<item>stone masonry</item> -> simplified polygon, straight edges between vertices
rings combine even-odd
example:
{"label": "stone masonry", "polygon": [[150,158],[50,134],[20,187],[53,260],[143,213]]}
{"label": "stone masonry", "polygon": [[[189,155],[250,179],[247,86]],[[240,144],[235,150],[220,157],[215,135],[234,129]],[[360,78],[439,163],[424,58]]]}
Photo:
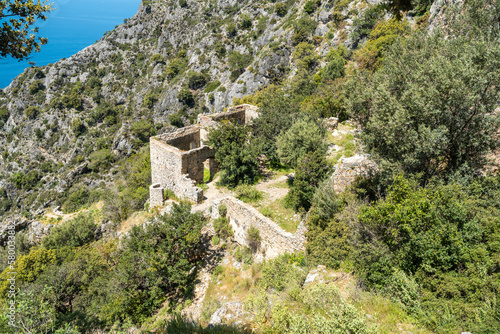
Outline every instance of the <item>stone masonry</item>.
{"label": "stone masonry", "polygon": [[184,198],[196,203],[203,201],[203,190],[195,185],[203,182],[204,168],[207,163],[212,177],[218,169],[214,159],[215,151],[205,144],[210,128],[217,126],[217,123],[223,120],[234,120],[243,125],[249,125],[252,119],[258,117],[257,106],[245,105],[228,108],[228,112],[211,115],[199,115],[198,124],[182,128],[172,133],[163,134],[150,138],[152,184],[150,188],[150,208],[162,205],[165,199],[165,190],[170,189],[180,198]]}
{"label": "stone masonry", "polygon": [[249,246],[246,238],[248,229],[253,226],[259,230],[261,240],[261,244],[259,248],[264,259],[272,259],[283,253],[291,253],[305,251],[305,244],[306,240],[305,236],[306,228],[304,221],[301,222],[295,233],[286,232],[275,222],[263,215],[256,209],[231,196],[228,196],[212,201],[212,218],[214,219],[219,217],[218,208],[221,204],[227,206],[227,217],[233,230],[233,237],[239,244]]}
{"label": "stone masonry", "polygon": [[368,158],[371,157],[367,154],[361,155],[358,154],[354,156],[347,158],[341,158],[335,167],[335,170],[332,176],[334,183],[334,188],[335,192],[339,193],[344,191],[357,177],[365,177],[369,176],[372,172],[376,171],[377,166],[373,161]]}

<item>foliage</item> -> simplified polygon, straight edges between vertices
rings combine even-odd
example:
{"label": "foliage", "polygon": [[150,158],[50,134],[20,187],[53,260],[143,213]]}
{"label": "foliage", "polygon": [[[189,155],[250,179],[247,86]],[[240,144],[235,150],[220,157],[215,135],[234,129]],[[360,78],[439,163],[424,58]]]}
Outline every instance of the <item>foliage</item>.
{"label": "foliage", "polygon": [[107,149],[102,149],[91,153],[90,157],[90,161],[88,165],[89,169],[95,172],[103,172],[109,169],[114,161],[115,161],[115,158],[111,152]]}
{"label": "foliage", "polygon": [[266,290],[273,289],[271,290],[281,291],[299,286],[303,283],[307,274],[306,272],[295,266],[291,265],[290,260],[287,256],[282,255],[274,259],[267,261],[262,268],[262,279],[259,284]]}
{"label": "foliage", "polygon": [[235,188],[236,197],[240,200],[246,203],[255,203],[263,199],[263,192],[258,190],[254,187],[247,184],[242,184]]}
{"label": "foliage", "polygon": [[71,124],[71,129],[76,137],[80,136],[82,134],[86,131],[86,127],[84,123],[79,118],[75,118]]}
{"label": "foliage", "polygon": [[381,69],[373,75],[359,75],[348,85],[347,90],[351,92],[348,107],[365,128],[361,138],[367,148],[378,157],[386,168],[402,170],[409,173],[424,173],[425,179],[435,175],[449,175],[457,171],[482,166],[484,162],[483,155],[496,145],[493,134],[498,127],[500,118],[489,115],[495,108],[500,87],[495,84],[500,78],[500,70],[499,57],[493,56],[500,52],[499,43],[490,43],[481,38],[472,40],[468,37],[446,38],[438,33],[430,35],[424,32],[417,32],[404,41],[395,42],[393,49],[388,53]]}
{"label": "foliage", "polygon": [[232,236],[233,234],[232,228],[229,222],[225,216],[221,216],[213,221],[213,225],[217,235],[221,238],[226,239]]}
{"label": "foliage", "polygon": [[407,35],[410,31],[410,26],[406,20],[399,21],[394,18],[389,20],[380,21],[370,33],[367,42],[362,48],[357,50],[354,55],[354,58],[361,68],[365,68],[370,70],[374,70],[380,67],[384,53],[396,40],[400,36]]}
{"label": "foliage", "polygon": [[306,3],[304,6],[304,12],[305,12],[310,15],[311,14],[321,5],[321,1],[316,0],[316,1],[311,0],[307,2]]}
{"label": "foliage", "polygon": [[184,104],[190,106],[192,106],[194,103],[194,97],[192,93],[188,88],[184,87],[182,87],[177,96],[178,100]]}
{"label": "foliage", "polygon": [[89,214],[79,214],[78,216],[68,222],[55,227],[50,231],[52,232],[41,241],[45,249],[55,249],[67,246],[73,248],[82,246],[91,242],[95,241],[95,234],[97,226],[94,221],[93,215]]}
{"label": "foliage", "polygon": [[280,161],[276,151],[276,142],[277,138],[281,133],[286,131],[290,128],[299,112],[299,107],[285,91],[280,89],[273,90],[269,89],[264,92],[260,98],[259,104],[259,117],[253,121],[253,132],[254,136],[253,140],[256,146],[259,146],[262,152],[272,164],[276,164]]}
{"label": "foliage", "polygon": [[39,108],[35,106],[31,106],[27,108],[26,108],[24,112],[25,116],[29,119],[35,119],[38,115],[40,112]]}
{"label": "foliage", "polygon": [[145,95],[143,101],[143,106],[150,109],[153,108],[154,104],[158,101],[158,98],[157,94],[153,91],[148,91]]}
{"label": "foliage", "polygon": [[176,58],[172,60],[171,60],[167,66],[165,70],[165,75],[166,73],[167,78],[172,79],[186,70],[187,64],[184,58]]}
{"label": "foliage", "polygon": [[288,130],[277,137],[277,152],[281,162],[283,165],[295,168],[300,160],[307,154],[314,151],[318,151],[322,155],[326,153],[326,144],[323,140],[326,131],[311,119],[298,119]]}
{"label": "foliage", "polygon": [[275,6],[275,11],[278,16],[283,17],[287,14],[287,7],[285,3],[276,3]]}
{"label": "foliage", "polygon": [[199,73],[194,71],[189,71],[187,74],[187,83],[189,88],[195,90],[201,88],[206,85],[206,83],[210,80],[209,76],[203,73]]}
{"label": "foliage", "polygon": [[33,51],[37,52],[40,51],[41,46],[47,43],[47,38],[36,37],[36,33],[38,32],[38,28],[30,28],[35,24],[36,19],[43,20],[47,19],[47,14],[53,9],[52,5],[45,2],[38,2],[31,0],[13,2],[2,0],[0,3],[0,19],[2,22],[2,26],[0,29],[0,57],[4,58],[9,56],[15,59],[22,60],[26,59]]}
{"label": "foliage", "polygon": [[213,81],[208,83],[205,88],[204,91],[206,93],[210,93],[216,90],[221,84],[221,82],[217,80],[218,81]]}
{"label": "foliage", "polygon": [[152,120],[150,119],[143,119],[139,121],[132,124],[131,129],[132,134],[137,137],[140,141],[144,143],[148,142],[150,137],[156,135],[156,129]]}
{"label": "foliage", "polygon": [[247,230],[246,240],[249,246],[252,250],[252,251],[256,251],[259,247],[261,242],[261,239],[260,232],[256,227],[252,226]]}
{"label": "foliage", "polygon": [[304,70],[308,71],[314,69],[317,63],[317,59],[318,57],[314,49],[313,45],[306,42],[301,42],[296,46],[295,50],[292,55],[299,70]]}
{"label": "foliage", "polygon": [[240,22],[239,26],[242,30],[243,29],[247,30],[252,28],[252,21],[251,17],[247,14],[243,14],[241,15],[240,16]]}
{"label": "foliage", "polygon": [[254,182],[259,172],[259,167],[256,160],[257,154],[249,142],[250,134],[250,129],[227,121],[221,123],[219,127],[213,130],[209,133],[208,140],[209,145],[215,149],[215,160],[221,168],[220,183],[227,186],[234,187],[240,184],[250,184]]}
{"label": "foliage", "polygon": [[322,153],[322,152],[316,150],[308,153],[302,157],[297,166],[294,179],[290,191],[287,195],[286,200],[289,205],[296,210],[303,209],[307,212],[311,205],[312,198],[316,188],[321,181],[325,178],[330,170],[330,167],[327,163]]}
{"label": "foliage", "polygon": [[[373,206],[363,208],[359,216],[357,249],[354,256],[356,269],[368,286],[386,290],[387,294],[400,302],[411,311],[420,313],[419,302],[424,314],[432,314],[433,321],[424,320],[429,327],[440,332],[450,331],[458,327],[474,329],[488,326],[499,328],[498,320],[494,321],[495,306],[483,309],[483,305],[491,305],[497,297],[498,273],[495,240],[498,236],[499,205],[491,202],[491,196],[497,196],[499,189],[498,178],[475,181],[466,187],[458,184],[432,183],[423,188],[419,186],[417,180],[397,176],[385,199],[378,200]],[[395,269],[403,271],[406,276],[394,271]],[[415,286],[412,275],[419,286]],[[448,312],[454,315],[448,319]]]}
{"label": "foliage", "polygon": [[294,33],[292,37],[292,41],[293,45],[296,45],[307,40],[313,33],[317,27],[318,23],[309,16],[305,15],[296,21],[294,25]]}
{"label": "foliage", "polygon": [[250,65],[253,60],[253,58],[252,54],[242,54],[236,51],[232,51],[229,57],[228,61],[232,71],[230,80],[234,82],[245,70],[246,67]]}
{"label": "foliage", "polygon": [[35,188],[38,183],[38,182],[42,177],[41,173],[37,170],[33,170],[26,174],[20,171],[12,175],[11,181],[17,189],[21,189],[30,190],[34,188]]}
{"label": "foliage", "polygon": [[44,89],[45,89],[45,87],[42,82],[41,80],[36,80],[32,82],[29,87],[29,93],[33,95]]}
{"label": "foliage", "polygon": [[[228,37],[233,37],[237,35],[237,31],[238,31],[235,23],[233,22],[231,22],[227,25],[226,30]],[[224,48],[224,52],[225,54],[225,50]]]}

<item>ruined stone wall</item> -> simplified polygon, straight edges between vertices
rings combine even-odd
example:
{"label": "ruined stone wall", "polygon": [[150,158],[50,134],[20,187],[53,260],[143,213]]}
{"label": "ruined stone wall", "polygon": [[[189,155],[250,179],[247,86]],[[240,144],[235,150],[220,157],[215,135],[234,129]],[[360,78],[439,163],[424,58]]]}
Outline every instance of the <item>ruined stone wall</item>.
{"label": "ruined stone wall", "polygon": [[174,132],[161,135],[156,138],[160,140],[167,144],[175,147],[183,151],[187,151],[196,148],[200,147],[200,127],[196,125],[182,128]]}
{"label": "ruined stone wall", "polygon": [[332,176],[332,179],[334,183],[334,190],[338,193],[342,192],[358,177],[368,177],[372,173],[376,171],[377,167],[373,161],[368,158],[370,157],[368,154],[360,155],[359,154],[352,157],[346,158],[342,158],[335,166],[335,170]]}
{"label": "ruined stone wall", "polygon": [[158,195],[159,189],[163,190],[168,189],[172,190],[178,197],[187,199],[197,203],[202,201],[203,197],[203,190],[196,186],[196,181],[189,178],[183,171],[183,162],[194,158],[189,153],[186,158],[184,155],[190,152],[184,152],[153,137],[150,141],[152,184],[154,185],[150,189],[150,206],[153,207],[160,204]]}
{"label": "ruined stone wall", "polygon": [[259,230],[261,239],[261,244],[260,249],[263,253],[263,257],[266,259],[274,258],[284,253],[291,253],[305,251],[305,241],[306,243],[305,233],[307,229],[303,221],[301,222],[295,233],[286,232],[275,222],[261,214],[258,210],[246,204],[231,196],[228,196],[223,198],[217,199],[212,202],[212,218],[218,218],[218,207],[222,204],[227,207],[227,217],[232,227],[235,239],[239,244],[248,246],[246,238],[248,229],[253,226]]}
{"label": "ruined stone wall", "polygon": [[[215,150],[207,146],[202,146],[202,147],[191,150],[182,154],[182,168],[181,173],[186,175],[197,183],[202,183],[204,176],[204,162],[208,159],[213,159],[215,155]],[[211,175],[213,175],[212,172],[211,170]]]}

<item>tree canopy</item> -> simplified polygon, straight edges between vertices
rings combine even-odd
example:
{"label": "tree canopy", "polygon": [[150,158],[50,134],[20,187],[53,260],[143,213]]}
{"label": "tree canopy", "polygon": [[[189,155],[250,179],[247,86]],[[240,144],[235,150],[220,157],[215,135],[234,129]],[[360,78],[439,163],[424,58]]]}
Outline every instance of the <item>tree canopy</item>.
{"label": "tree canopy", "polygon": [[37,37],[38,27],[33,27],[37,19],[45,20],[47,15],[53,8],[51,4],[47,4],[47,1],[42,2],[39,0],[24,0],[14,1],[0,0],[0,57],[5,57],[10,56],[16,59],[21,60],[27,59],[33,51],[38,52],[41,46],[47,43],[47,39],[42,37]]}

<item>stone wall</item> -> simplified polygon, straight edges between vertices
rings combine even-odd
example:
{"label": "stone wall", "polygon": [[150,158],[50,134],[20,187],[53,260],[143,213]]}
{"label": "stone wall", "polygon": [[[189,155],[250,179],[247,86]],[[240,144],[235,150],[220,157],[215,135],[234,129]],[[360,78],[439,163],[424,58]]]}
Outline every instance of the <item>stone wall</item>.
{"label": "stone wall", "polygon": [[203,146],[186,152],[179,149],[153,137],[150,140],[151,168],[153,186],[150,189],[150,206],[152,207],[163,204],[163,198],[159,194],[166,189],[170,189],[180,198],[185,198],[199,204],[203,199],[203,190],[196,186],[196,182],[203,182],[203,162],[207,159],[213,159],[213,150],[207,146]]}
{"label": "stone wall", "polygon": [[335,170],[332,176],[334,184],[334,190],[339,193],[344,191],[357,177],[367,177],[376,170],[377,166],[373,161],[368,158],[371,157],[367,154],[362,155],[356,155],[352,157],[347,158],[343,158],[339,161],[335,167]]}
{"label": "stone wall", "polygon": [[235,239],[239,244],[248,246],[246,238],[248,229],[253,226],[259,230],[261,239],[260,249],[262,253],[263,258],[268,259],[274,258],[284,253],[291,253],[305,251],[305,241],[306,243],[305,233],[307,229],[303,220],[300,224],[295,233],[286,232],[275,222],[261,214],[258,210],[231,196],[228,196],[212,201],[212,219],[218,218],[219,215],[218,210],[219,205],[224,204],[227,208],[227,217],[232,227]]}

